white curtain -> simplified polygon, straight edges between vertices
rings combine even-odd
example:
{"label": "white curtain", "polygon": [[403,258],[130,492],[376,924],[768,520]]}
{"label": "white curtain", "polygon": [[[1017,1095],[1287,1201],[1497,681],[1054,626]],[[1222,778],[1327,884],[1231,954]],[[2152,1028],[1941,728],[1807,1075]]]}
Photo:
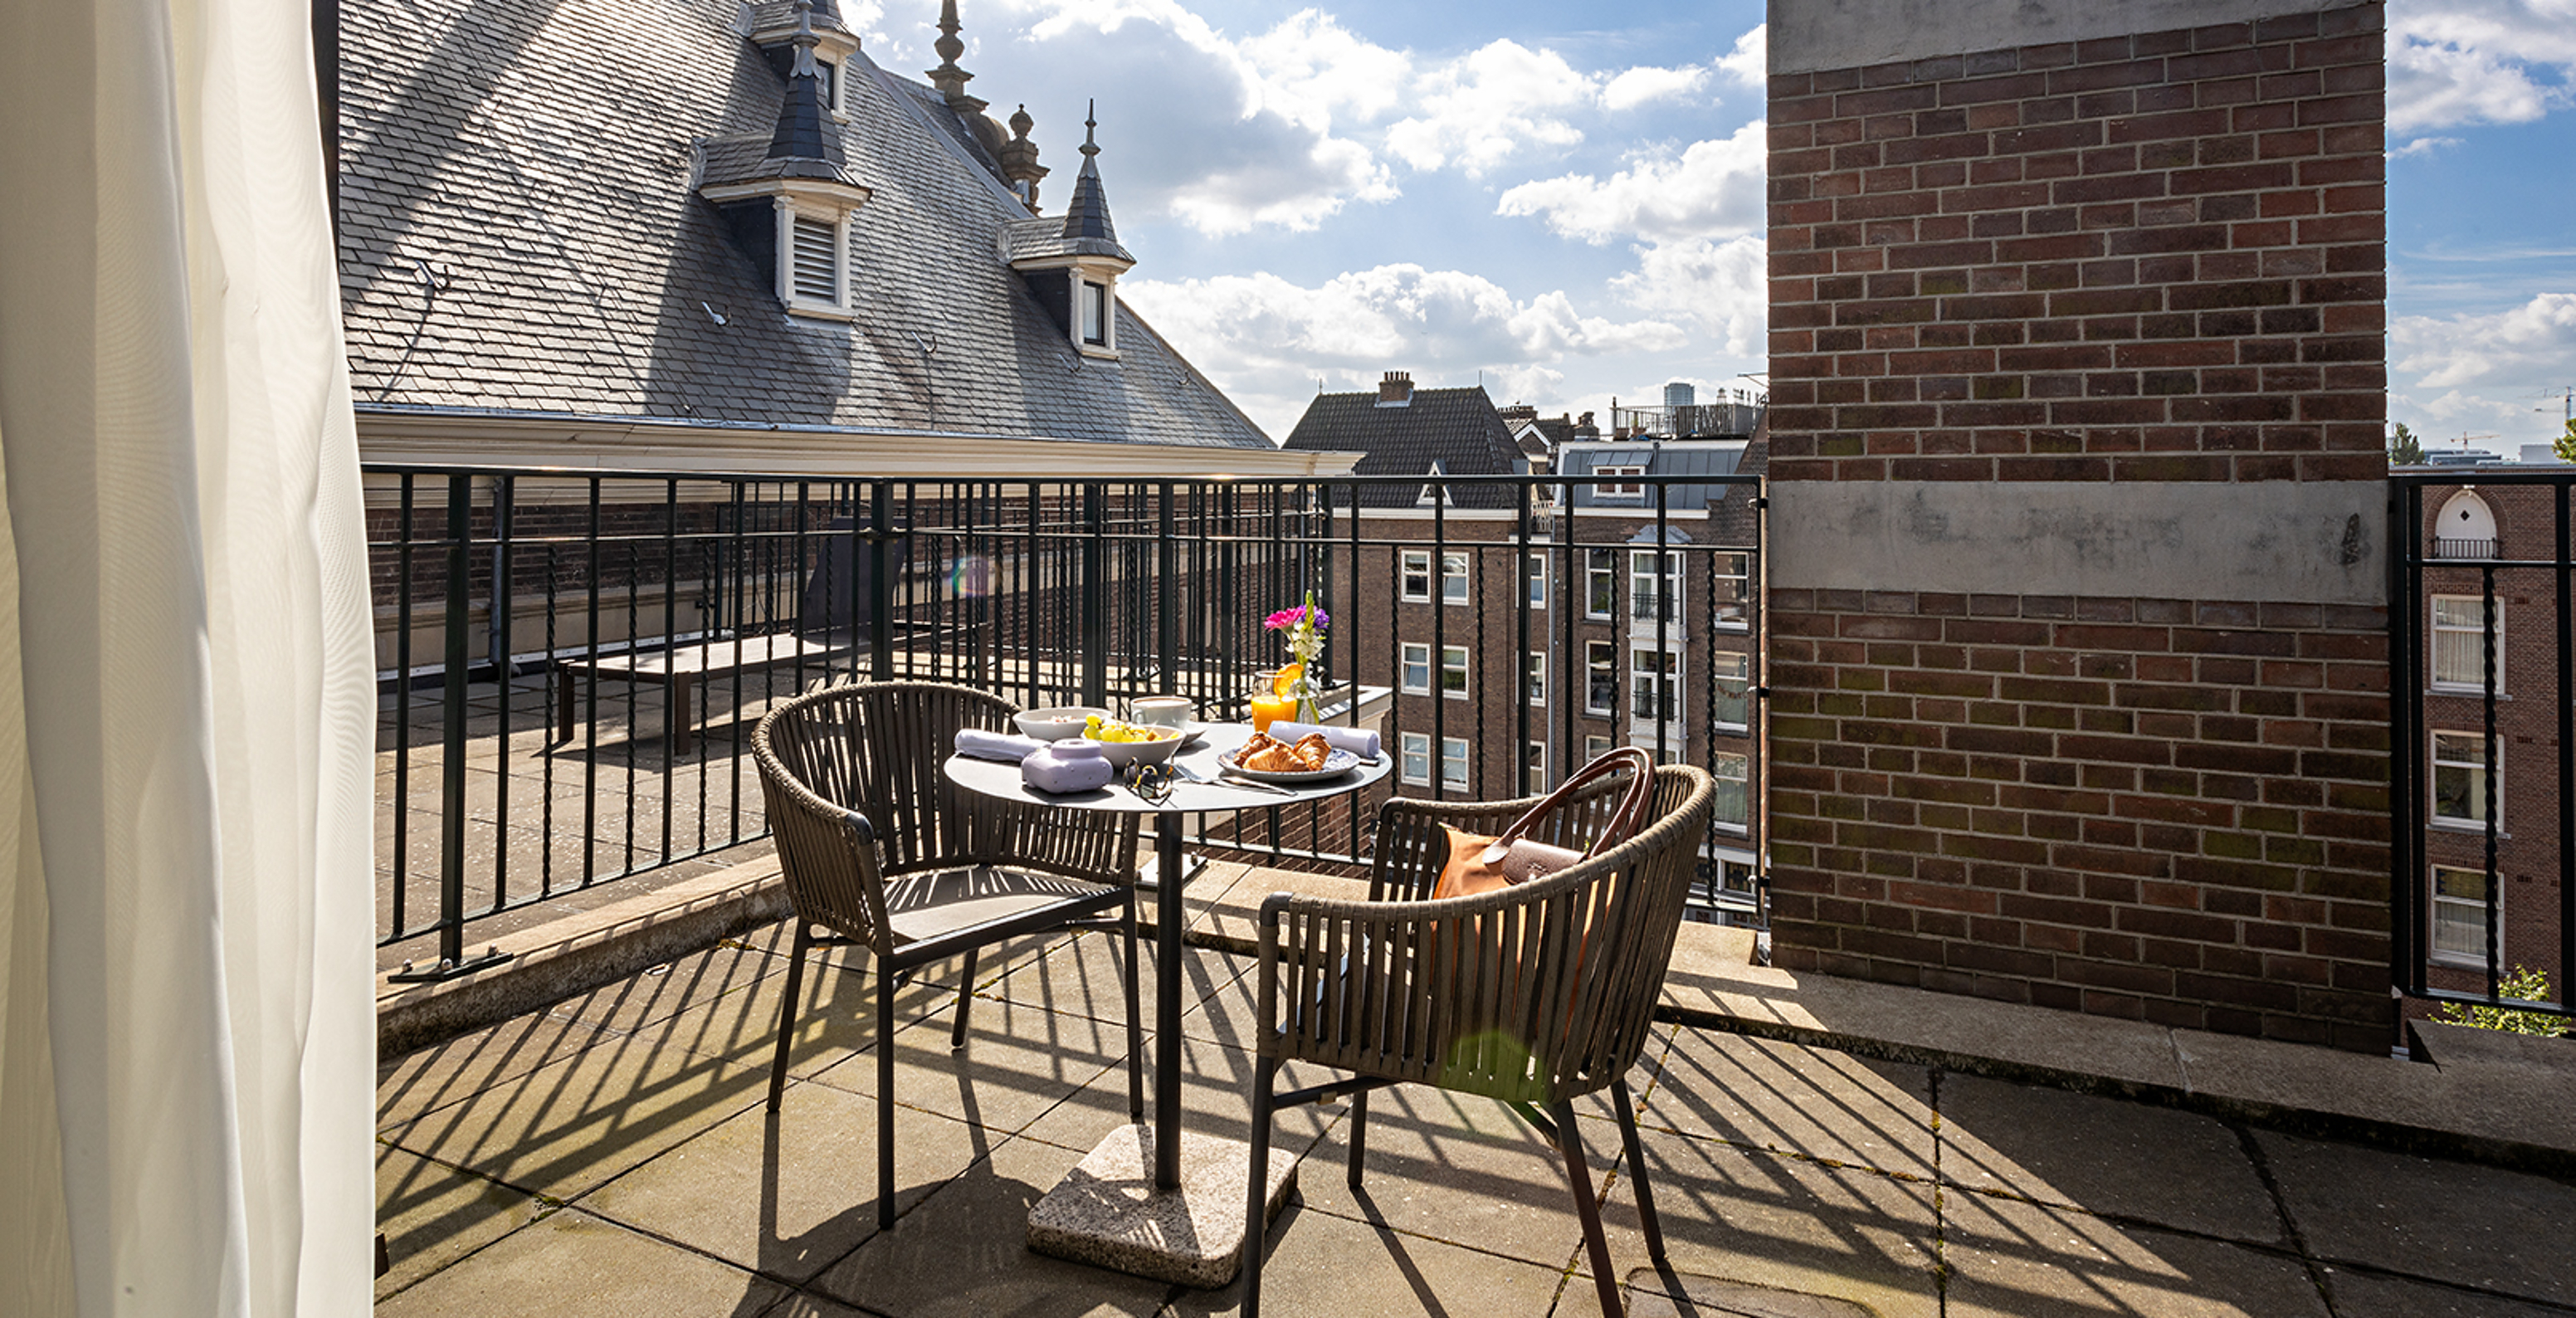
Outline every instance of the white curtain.
{"label": "white curtain", "polygon": [[363,528],[304,0],[0,0],[0,712],[0,1315],[352,1315],[369,1306],[372,1255],[371,680]]}

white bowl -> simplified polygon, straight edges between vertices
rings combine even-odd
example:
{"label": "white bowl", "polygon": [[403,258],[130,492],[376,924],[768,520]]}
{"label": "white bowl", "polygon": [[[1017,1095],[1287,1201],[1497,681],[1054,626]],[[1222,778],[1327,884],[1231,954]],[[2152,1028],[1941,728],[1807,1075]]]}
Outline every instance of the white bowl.
{"label": "white bowl", "polygon": [[1050,707],[1014,713],[1014,721],[1024,735],[1043,741],[1055,741],[1083,735],[1088,717],[1111,718],[1110,711],[1097,707]]}
{"label": "white bowl", "polygon": [[1151,728],[1153,732],[1160,734],[1155,740],[1139,742],[1121,742],[1103,741],[1098,744],[1113,766],[1122,771],[1137,763],[1159,763],[1170,759],[1179,749],[1184,739],[1179,729]]}

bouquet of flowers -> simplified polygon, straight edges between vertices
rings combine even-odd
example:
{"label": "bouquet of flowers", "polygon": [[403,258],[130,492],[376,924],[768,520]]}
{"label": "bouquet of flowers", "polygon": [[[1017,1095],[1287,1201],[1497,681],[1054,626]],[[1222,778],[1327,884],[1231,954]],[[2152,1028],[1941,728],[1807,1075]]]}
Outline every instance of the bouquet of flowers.
{"label": "bouquet of flowers", "polygon": [[1317,699],[1321,691],[1316,678],[1329,618],[1315,603],[1310,589],[1301,604],[1270,614],[1263,623],[1266,629],[1284,634],[1285,643],[1293,662],[1280,672],[1278,680],[1286,689],[1275,692],[1298,700],[1296,719],[1305,722],[1319,722]]}

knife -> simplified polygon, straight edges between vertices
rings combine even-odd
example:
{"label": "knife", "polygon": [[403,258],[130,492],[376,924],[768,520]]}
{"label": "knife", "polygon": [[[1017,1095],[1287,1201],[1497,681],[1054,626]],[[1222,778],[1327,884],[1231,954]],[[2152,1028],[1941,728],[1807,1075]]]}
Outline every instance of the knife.
{"label": "knife", "polygon": [[1285,788],[1245,778],[1239,778],[1230,770],[1220,768],[1218,781],[1197,776],[1192,770],[1178,769],[1178,773],[1189,781],[1201,785],[1237,788],[1294,797],[1296,793]]}

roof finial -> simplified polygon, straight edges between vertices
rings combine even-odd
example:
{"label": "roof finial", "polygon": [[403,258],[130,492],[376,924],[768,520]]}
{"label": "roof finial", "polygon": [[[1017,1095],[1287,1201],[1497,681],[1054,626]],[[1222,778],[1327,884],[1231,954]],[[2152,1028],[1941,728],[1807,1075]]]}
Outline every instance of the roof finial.
{"label": "roof finial", "polygon": [[964,85],[974,77],[955,63],[966,47],[958,35],[961,27],[956,0],[942,0],[941,16],[937,26],[942,35],[934,42],[934,49],[942,58],[941,66],[928,71],[927,75],[935,88],[939,90],[952,108],[963,114],[981,113],[985,103],[966,94]]}
{"label": "roof finial", "polygon": [[1086,158],[1086,164],[1091,157],[1096,157],[1100,150],[1096,143],[1096,99],[1087,101],[1086,114],[1086,140],[1079,150]]}
{"label": "roof finial", "polygon": [[1084,157],[1073,196],[1068,206],[1062,231],[1066,238],[1099,238],[1115,243],[1115,236],[1096,159],[1100,151],[1096,141],[1096,105],[1095,101],[1086,105],[1086,140],[1079,149]]}
{"label": "roof finial", "polygon": [[820,75],[813,55],[820,41],[812,26],[813,0],[795,0],[796,30],[791,40],[796,50],[788,77],[815,77]]}
{"label": "roof finial", "polygon": [[1050,171],[1038,162],[1039,148],[1028,136],[1034,122],[1023,103],[1010,118],[1010,126],[1016,136],[1001,146],[996,155],[1003,174],[1033,214],[1038,212],[1038,184]]}

